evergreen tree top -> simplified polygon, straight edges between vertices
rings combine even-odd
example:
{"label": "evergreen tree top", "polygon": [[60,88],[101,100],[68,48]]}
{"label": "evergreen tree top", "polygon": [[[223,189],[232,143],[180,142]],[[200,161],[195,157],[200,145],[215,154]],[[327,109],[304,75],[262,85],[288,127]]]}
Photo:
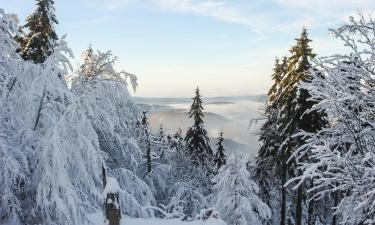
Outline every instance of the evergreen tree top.
{"label": "evergreen tree top", "polygon": [[208,136],[207,137],[207,132],[204,127],[203,114],[202,110],[203,110],[201,97],[199,92],[199,88],[195,89],[195,96],[192,103],[191,108],[188,114],[189,118],[193,118],[193,125],[189,127],[186,133],[185,140],[186,144],[189,154],[192,158],[193,162],[198,165],[208,165],[211,159],[210,159],[213,154]]}
{"label": "evergreen tree top", "polygon": [[214,158],[214,164],[215,164],[217,169],[218,169],[222,166],[226,164],[227,158],[227,156],[225,154],[225,149],[223,145],[224,138],[223,137],[223,131],[220,131],[219,135],[218,139],[217,137],[218,143],[216,145],[218,146]]}
{"label": "evergreen tree top", "polygon": [[144,126],[148,126],[149,124],[147,117],[147,111],[142,111],[141,125],[142,124]]}
{"label": "evergreen tree top", "polygon": [[277,97],[278,92],[280,83],[284,76],[287,68],[287,58],[285,55],[280,63],[280,61],[277,57],[275,60],[275,65],[273,70],[274,72],[272,75],[272,79],[274,82],[274,83],[271,87],[267,95],[268,95],[269,99],[269,103],[273,103]]}
{"label": "evergreen tree top", "polygon": [[[49,56],[53,54],[56,42],[58,38],[54,28],[54,24],[58,24],[55,14],[54,4],[54,0],[36,0],[36,8],[26,19],[25,25],[21,27],[21,35],[16,37],[16,39],[20,46],[21,47],[17,50],[20,54],[24,60],[31,60],[35,63],[43,63]],[[27,31],[26,35],[22,29],[26,27]]]}
{"label": "evergreen tree top", "polygon": [[223,141],[224,140],[223,135],[223,131],[220,131],[219,136],[217,139],[218,139],[218,141],[217,145],[221,145],[221,144]]}
{"label": "evergreen tree top", "polygon": [[33,13],[29,15],[26,19],[26,23],[23,27],[29,27],[29,29],[38,28],[40,28],[36,26],[42,24],[35,24],[36,20],[42,20],[38,22],[45,22],[58,24],[58,21],[54,13],[55,9],[53,5],[55,4],[54,0],[36,0],[36,4],[37,6]]}
{"label": "evergreen tree top", "polygon": [[203,104],[203,100],[202,102],[199,88],[197,87],[195,90],[195,96],[196,97],[192,98],[193,102],[191,106],[190,110],[188,114],[189,118],[193,117],[195,125],[202,124],[203,124],[203,120],[202,118],[204,117],[203,112],[204,109],[202,105]]}
{"label": "evergreen tree top", "polygon": [[298,85],[301,81],[305,81],[309,76],[309,70],[311,67],[310,59],[311,60],[317,55],[314,54],[312,49],[309,45],[311,41],[308,37],[308,34],[306,28],[303,28],[302,32],[299,38],[296,39],[296,44],[292,47],[290,51],[291,55],[287,59],[287,64],[285,69],[283,72],[283,76],[279,84],[279,90],[276,97],[277,104],[280,104],[284,106],[291,105],[291,102],[295,100],[297,93]]}
{"label": "evergreen tree top", "polygon": [[164,136],[164,127],[162,123],[161,122],[159,129],[159,136],[162,137]]}
{"label": "evergreen tree top", "polygon": [[293,69],[299,72],[309,69],[311,66],[309,61],[315,57],[317,55],[313,53],[312,47],[311,49],[310,44],[312,40],[308,38],[308,33],[306,28],[304,27],[299,38],[295,39],[297,42],[290,50],[291,55],[288,60],[288,64],[289,70],[293,70]]}

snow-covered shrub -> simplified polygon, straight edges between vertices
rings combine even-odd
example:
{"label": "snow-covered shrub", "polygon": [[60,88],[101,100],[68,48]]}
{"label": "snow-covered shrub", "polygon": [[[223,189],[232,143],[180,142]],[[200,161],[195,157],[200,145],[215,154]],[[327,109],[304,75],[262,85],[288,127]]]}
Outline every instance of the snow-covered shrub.
{"label": "snow-covered shrub", "polygon": [[208,209],[202,209],[198,215],[196,217],[197,220],[202,220],[204,221],[210,219],[210,218],[217,219],[219,218],[219,213],[214,210],[215,209],[210,208]]}
{"label": "snow-covered shrub", "polygon": [[260,225],[271,216],[271,212],[269,208],[258,196],[259,189],[256,183],[252,179],[246,164],[246,160],[238,156],[234,156],[229,157],[227,164],[221,167],[218,174],[213,179],[215,194],[215,198],[214,208],[219,211],[225,221],[229,224],[249,224]]}
{"label": "snow-covered shrub", "polygon": [[169,213],[173,212],[177,213],[178,212],[183,215],[185,220],[189,220],[199,213],[201,208],[206,206],[206,202],[205,198],[200,191],[195,188],[191,183],[181,181],[174,184],[171,190],[170,194],[171,198],[167,206],[167,210]]}

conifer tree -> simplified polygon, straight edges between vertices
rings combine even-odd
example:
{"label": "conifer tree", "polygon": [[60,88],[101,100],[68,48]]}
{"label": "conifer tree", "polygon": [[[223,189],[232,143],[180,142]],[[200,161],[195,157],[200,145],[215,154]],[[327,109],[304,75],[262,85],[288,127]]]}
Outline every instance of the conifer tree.
{"label": "conifer tree", "polygon": [[192,103],[191,108],[188,114],[189,118],[193,118],[193,125],[188,128],[185,139],[186,146],[187,150],[187,154],[195,165],[207,166],[210,161],[211,161],[213,154],[204,124],[203,117],[204,117],[203,112],[204,109],[202,105],[201,95],[200,94],[198,86],[195,91],[195,96]]}
{"label": "conifer tree", "polygon": [[146,113],[147,113],[147,111],[143,111],[142,118],[141,117],[142,135],[143,133],[142,142],[143,142],[142,144],[146,151],[146,159],[147,169],[147,173],[150,173],[152,170],[152,162],[151,147],[152,149],[151,142],[152,142],[151,137],[151,132],[149,128],[149,124]]}
{"label": "conifer tree", "polygon": [[[310,110],[316,102],[309,99],[311,96],[307,90],[299,87],[300,82],[309,82],[312,80],[311,65],[310,61],[316,56],[309,45],[311,41],[308,37],[307,29],[303,28],[300,38],[296,39],[297,43],[290,49],[291,55],[288,59],[288,65],[287,72],[281,83],[280,88],[283,90],[278,100],[282,109],[280,112],[280,118],[278,121],[279,131],[283,136],[284,143],[283,152],[286,154],[285,158],[289,158],[294,151],[300,146],[304,144],[304,141],[299,138],[293,138],[293,135],[301,131],[310,132],[316,132],[326,125],[326,121],[323,112],[311,111]],[[306,197],[304,191],[304,186],[300,185],[296,191],[295,214],[295,219],[296,225],[302,225],[303,202]],[[296,176],[300,175],[300,171],[295,168],[295,163],[291,162],[287,167],[292,167],[292,172],[291,176]]]}
{"label": "conifer tree", "polygon": [[215,154],[213,162],[214,162],[214,166],[218,169],[224,165],[225,165],[227,160],[227,156],[225,154],[225,149],[223,145],[224,138],[223,137],[223,131],[221,131],[219,135],[218,140],[217,146],[218,146],[216,154]]}
{"label": "conifer tree", "polygon": [[[310,61],[316,56],[309,45],[311,41],[308,37],[307,29],[303,28],[300,38],[296,39],[297,43],[290,50],[291,56],[286,59],[284,59],[282,63],[276,62],[273,77],[274,83],[269,92],[269,101],[265,112],[267,120],[261,129],[260,139],[263,143],[257,158],[257,171],[259,178],[263,176],[273,176],[278,179],[278,185],[281,185],[280,214],[280,225],[285,225],[289,213],[287,211],[287,189],[284,185],[289,178],[299,174],[294,162],[289,159],[293,152],[300,146],[304,144],[300,138],[295,138],[293,135],[301,131],[315,132],[323,127],[326,123],[324,117],[324,113],[309,110],[317,103],[309,99],[310,96],[307,90],[298,87],[301,82],[308,82],[312,79],[310,71],[311,67]],[[295,208],[295,212],[290,214],[295,216],[295,225],[302,225],[302,216],[303,202],[306,197],[303,188],[302,184],[297,191],[294,204]]]}
{"label": "conifer tree", "polygon": [[161,122],[159,129],[159,140],[161,141],[164,137],[165,136],[164,127],[162,123]]}
{"label": "conifer tree", "polygon": [[[277,99],[280,91],[280,83],[283,77],[286,73],[287,61],[287,57],[283,57],[283,60],[276,59],[272,77],[274,83],[268,93],[268,101],[265,107],[264,114],[266,120],[260,130],[260,141],[263,142],[256,158],[256,165],[255,172],[260,188],[260,195],[264,201],[268,204],[273,212],[272,217],[269,224],[276,224],[278,220],[285,221],[286,213],[286,189],[282,184],[286,182],[287,179],[281,180],[282,176],[279,169],[283,168],[283,164],[280,159],[279,148],[283,142],[282,138],[277,129],[278,115],[279,108]],[[281,197],[277,201],[272,197],[272,193],[279,191],[279,187],[281,187]]]}
{"label": "conifer tree", "polygon": [[37,0],[36,3],[37,6],[33,13],[26,18],[26,24],[22,28],[27,28],[27,33],[22,32],[22,34],[16,37],[16,41],[19,43],[20,47],[17,51],[21,55],[24,60],[30,60],[37,64],[39,63],[43,63],[49,56],[53,54],[56,41],[59,40],[54,28],[54,24],[58,24],[55,14],[54,4],[54,0]]}

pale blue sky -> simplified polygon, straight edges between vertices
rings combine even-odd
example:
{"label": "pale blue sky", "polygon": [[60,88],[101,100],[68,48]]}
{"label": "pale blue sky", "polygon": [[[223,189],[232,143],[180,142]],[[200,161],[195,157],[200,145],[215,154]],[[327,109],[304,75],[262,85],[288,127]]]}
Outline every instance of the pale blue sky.
{"label": "pale blue sky", "polygon": [[[119,58],[117,67],[138,75],[140,86],[136,96],[177,97],[191,96],[193,88],[199,85],[204,96],[260,94],[265,93],[271,83],[270,78],[275,57],[285,55],[304,25],[308,28],[315,52],[322,56],[342,50],[341,44],[329,36],[328,29],[343,23],[350,15],[354,15],[360,10],[370,13],[374,12],[375,0],[210,0],[55,0],[56,13],[60,23],[57,27],[59,37],[67,32],[69,44],[75,54],[74,65],[80,61],[80,53],[91,43],[93,47],[102,50],[112,50]],[[22,24],[26,15],[34,9],[35,0],[0,0],[0,8],[18,14]]]}

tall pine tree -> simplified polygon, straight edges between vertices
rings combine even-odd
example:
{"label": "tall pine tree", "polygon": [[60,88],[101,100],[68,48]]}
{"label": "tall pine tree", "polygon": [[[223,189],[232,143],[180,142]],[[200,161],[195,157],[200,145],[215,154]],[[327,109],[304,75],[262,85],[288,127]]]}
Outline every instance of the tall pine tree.
{"label": "tall pine tree", "polygon": [[16,41],[20,44],[18,51],[24,60],[30,60],[37,64],[38,63],[43,63],[49,56],[53,54],[56,41],[59,40],[54,28],[54,24],[58,24],[55,14],[54,4],[54,0],[37,0],[36,3],[37,6],[33,13],[26,18],[26,24],[22,28],[27,28],[27,33],[21,32],[22,34],[16,37]]}
{"label": "tall pine tree", "polygon": [[[284,145],[282,150],[286,155],[285,159],[290,157],[293,152],[299,147],[303,145],[304,141],[300,138],[293,138],[293,135],[301,131],[310,132],[316,132],[327,124],[325,117],[323,112],[310,111],[313,106],[317,102],[310,100],[310,95],[306,89],[299,88],[299,84],[302,82],[310,82],[312,79],[312,73],[310,73],[311,65],[310,61],[316,56],[312,51],[312,48],[309,46],[311,41],[308,37],[307,29],[303,28],[300,38],[296,39],[297,43],[290,49],[291,55],[288,59],[288,64],[287,73],[281,83],[280,88],[283,90],[278,101],[282,109],[280,112],[280,118],[278,121],[279,132],[283,135]],[[303,205],[306,198],[306,194],[304,190],[304,185],[300,185],[296,191],[295,202],[295,225],[302,225],[303,209]],[[287,166],[291,172],[290,176],[299,176],[301,172],[296,168],[295,164],[292,160]],[[309,205],[310,211],[314,207]],[[310,217],[313,215],[307,215]]]}
{"label": "tall pine tree", "polygon": [[[277,176],[273,178],[279,179],[278,185],[281,185],[280,201],[280,225],[285,225],[287,219],[293,217],[296,225],[301,225],[302,221],[304,202],[306,195],[302,184],[297,190],[295,196],[288,196],[288,188],[283,186],[289,178],[299,175],[299,172],[294,161],[289,159],[293,152],[300,146],[304,144],[302,138],[297,138],[293,135],[301,131],[314,132],[326,125],[323,112],[309,111],[316,102],[309,100],[310,95],[307,90],[299,88],[300,82],[308,82],[312,79],[310,71],[311,67],[310,61],[316,56],[309,45],[311,41],[308,37],[307,29],[303,28],[300,38],[296,39],[297,43],[290,50],[291,56],[286,59],[284,59],[282,63],[276,62],[273,78],[274,83],[269,92],[269,101],[266,110],[266,114],[267,120],[261,129],[261,134],[260,138],[263,143],[257,158],[257,171],[260,179],[263,176]],[[287,210],[287,202],[291,202],[291,206],[295,206],[295,211]]]}
{"label": "tall pine tree", "polygon": [[225,149],[223,145],[224,138],[223,137],[223,131],[221,131],[218,138],[217,149],[216,153],[215,154],[213,162],[214,162],[214,166],[215,166],[217,170],[221,167],[226,164],[227,158],[227,156],[225,154]]}
{"label": "tall pine tree", "polygon": [[210,142],[205,128],[203,118],[204,118],[203,111],[204,109],[202,105],[201,95],[200,94],[198,86],[195,91],[195,96],[192,103],[191,108],[188,114],[189,118],[193,118],[193,125],[189,127],[186,133],[185,141],[187,150],[187,153],[190,157],[192,161],[195,165],[207,166],[211,160],[213,156],[212,150],[210,146]]}

